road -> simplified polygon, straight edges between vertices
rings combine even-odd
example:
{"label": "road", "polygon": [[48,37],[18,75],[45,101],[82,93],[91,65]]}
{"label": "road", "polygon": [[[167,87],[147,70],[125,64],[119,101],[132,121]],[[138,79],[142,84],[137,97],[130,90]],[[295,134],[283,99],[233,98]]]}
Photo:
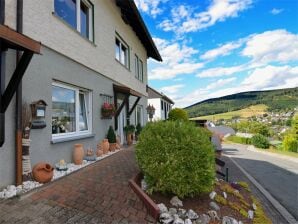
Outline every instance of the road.
{"label": "road", "polygon": [[253,177],[281,204],[298,220],[298,163],[269,155],[251,151],[247,150],[247,146],[243,145],[235,144],[227,144],[223,145],[224,153],[230,156],[243,168]]}

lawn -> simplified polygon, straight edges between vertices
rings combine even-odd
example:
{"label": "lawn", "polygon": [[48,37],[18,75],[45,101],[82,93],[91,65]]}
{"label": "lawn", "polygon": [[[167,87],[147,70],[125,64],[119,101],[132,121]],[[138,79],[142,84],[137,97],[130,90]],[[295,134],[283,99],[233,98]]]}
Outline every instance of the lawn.
{"label": "lawn", "polygon": [[240,110],[223,113],[205,116],[193,118],[191,119],[194,120],[203,119],[215,121],[216,120],[222,119],[226,120],[231,119],[234,117],[247,118],[254,116],[265,114],[267,110],[268,106],[267,106],[263,104],[257,104],[259,105],[254,105]]}

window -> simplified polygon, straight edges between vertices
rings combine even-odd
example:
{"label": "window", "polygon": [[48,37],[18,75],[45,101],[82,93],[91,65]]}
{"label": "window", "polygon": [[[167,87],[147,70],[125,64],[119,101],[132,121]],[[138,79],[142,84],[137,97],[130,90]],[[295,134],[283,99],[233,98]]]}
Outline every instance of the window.
{"label": "window", "polygon": [[139,104],[136,108],[136,115],[135,122],[136,120],[135,124],[137,124],[135,125],[140,124],[142,127],[143,123],[143,118],[142,120],[143,116],[143,107],[140,105]]}
{"label": "window", "polygon": [[128,46],[121,41],[119,40],[121,39],[116,38],[115,43],[115,58],[122,64],[126,67],[129,68],[129,50]]}
{"label": "window", "polygon": [[163,110],[163,106],[164,106],[162,99],[161,101],[161,110]]}
{"label": "window", "polygon": [[142,59],[141,61],[137,55],[135,55],[135,77],[142,82],[143,82],[143,64]]}
{"label": "window", "polygon": [[91,40],[93,40],[93,5],[87,0],[54,0],[54,5],[55,13],[62,19],[79,32],[81,33],[81,35]]}
{"label": "window", "polygon": [[91,92],[86,90],[57,83],[52,84],[52,134],[54,138],[64,137],[91,133]]}

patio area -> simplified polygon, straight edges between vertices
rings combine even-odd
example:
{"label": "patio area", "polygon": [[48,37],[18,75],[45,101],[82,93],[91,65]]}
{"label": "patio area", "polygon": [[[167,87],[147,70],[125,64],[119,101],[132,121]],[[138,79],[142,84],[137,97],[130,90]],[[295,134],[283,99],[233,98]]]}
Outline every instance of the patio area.
{"label": "patio area", "polygon": [[70,175],[42,187],[30,193],[24,195],[19,198],[10,199],[0,202],[0,223],[34,223],[38,224],[47,223],[154,223],[153,219],[147,212],[145,207],[128,185],[128,180],[139,172],[136,164],[133,149],[132,146],[103,160],[97,162]]}

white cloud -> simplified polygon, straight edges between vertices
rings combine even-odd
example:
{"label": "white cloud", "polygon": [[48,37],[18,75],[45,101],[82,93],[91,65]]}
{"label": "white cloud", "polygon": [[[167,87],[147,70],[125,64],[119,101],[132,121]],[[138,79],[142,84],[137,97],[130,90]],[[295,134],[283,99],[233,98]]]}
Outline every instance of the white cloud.
{"label": "white cloud", "polygon": [[206,90],[210,90],[218,88],[220,88],[224,87],[224,85],[228,84],[235,81],[236,79],[236,77],[231,77],[233,78],[224,79],[220,79],[208,85],[205,89]]}
{"label": "white cloud", "polygon": [[286,62],[291,61],[298,60],[298,35],[290,33],[285,30],[275,30],[271,31],[267,31],[263,33],[253,35],[246,43],[246,45],[242,52],[242,55],[250,57],[253,61],[265,63],[272,62]]}
{"label": "white cloud", "polygon": [[231,53],[233,50],[238,48],[241,47],[243,40],[235,42],[230,42],[219,47],[208,51],[206,52],[202,55],[199,57],[203,60],[212,60],[218,57],[219,56],[225,56],[231,54]]}
{"label": "white cloud", "polygon": [[198,71],[201,68],[205,65],[203,63],[195,61],[193,58],[197,58],[195,56],[199,51],[191,47],[186,46],[185,44],[181,44],[177,42],[173,43],[169,41],[163,39],[157,38],[153,38],[156,44],[163,59],[163,63],[158,63],[154,61],[150,61],[151,64],[153,68],[149,70],[148,74],[149,80],[157,79],[162,80],[175,78],[176,76],[186,74],[192,74]]}
{"label": "white cloud", "polygon": [[182,33],[193,32],[209,27],[213,25],[217,22],[223,22],[228,18],[237,17],[239,12],[243,11],[248,8],[252,4],[252,0],[213,0],[209,6],[206,11],[198,12],[191,12],[190,10],[188,14],[184,13],[187,6],[179,6],[175,9],[171,11],[171,19],[167,19],[162,22],[159,27],[161,27],[165,31],[174,31],[181,34]]}
{"label": "white cloud", "polygon": [[246,70],[245,66],[235,66],[231,67],[217,67],[204,70],[195,76],[202,78],[215,77],[228,76],[233,74],[244,70],[245,68]]}
{"label": "white cloud", "polygon": [[186,85],[180,84],[176,84],[178,85],[166,86],[161,88],[160,90],[166,94],[174,94],[176,93]]}
{"label": "white cloud", "polygon": [[279,9],[273,8],[270,12],[271,14],[276,15],[281,13],[284,9]]}
{"label": "white cloud", "polygon": [[150,15],[154,18],[159,14],[160,14],[164,11],[163,10],[160,6],[160,4],[165,2],[168,0],[134,0],[135,3],[139,10],[144,12]]}
{"label": "white cloud", "polygon": [[291,88],[298,87],[298,66],[293,67],[289,66],[275,66],[269,65],[262,68],[257,68],[251,71],[251,74],[235,87],[223,88],[217,91],[211,91],[204,88],[195,91],[179,98],[174,98],[175,104],[178,107],[185,107],[203,100],[213,98],[219,97],[236,93],[249,91],[262,90],[280,89],[285,88]]}

